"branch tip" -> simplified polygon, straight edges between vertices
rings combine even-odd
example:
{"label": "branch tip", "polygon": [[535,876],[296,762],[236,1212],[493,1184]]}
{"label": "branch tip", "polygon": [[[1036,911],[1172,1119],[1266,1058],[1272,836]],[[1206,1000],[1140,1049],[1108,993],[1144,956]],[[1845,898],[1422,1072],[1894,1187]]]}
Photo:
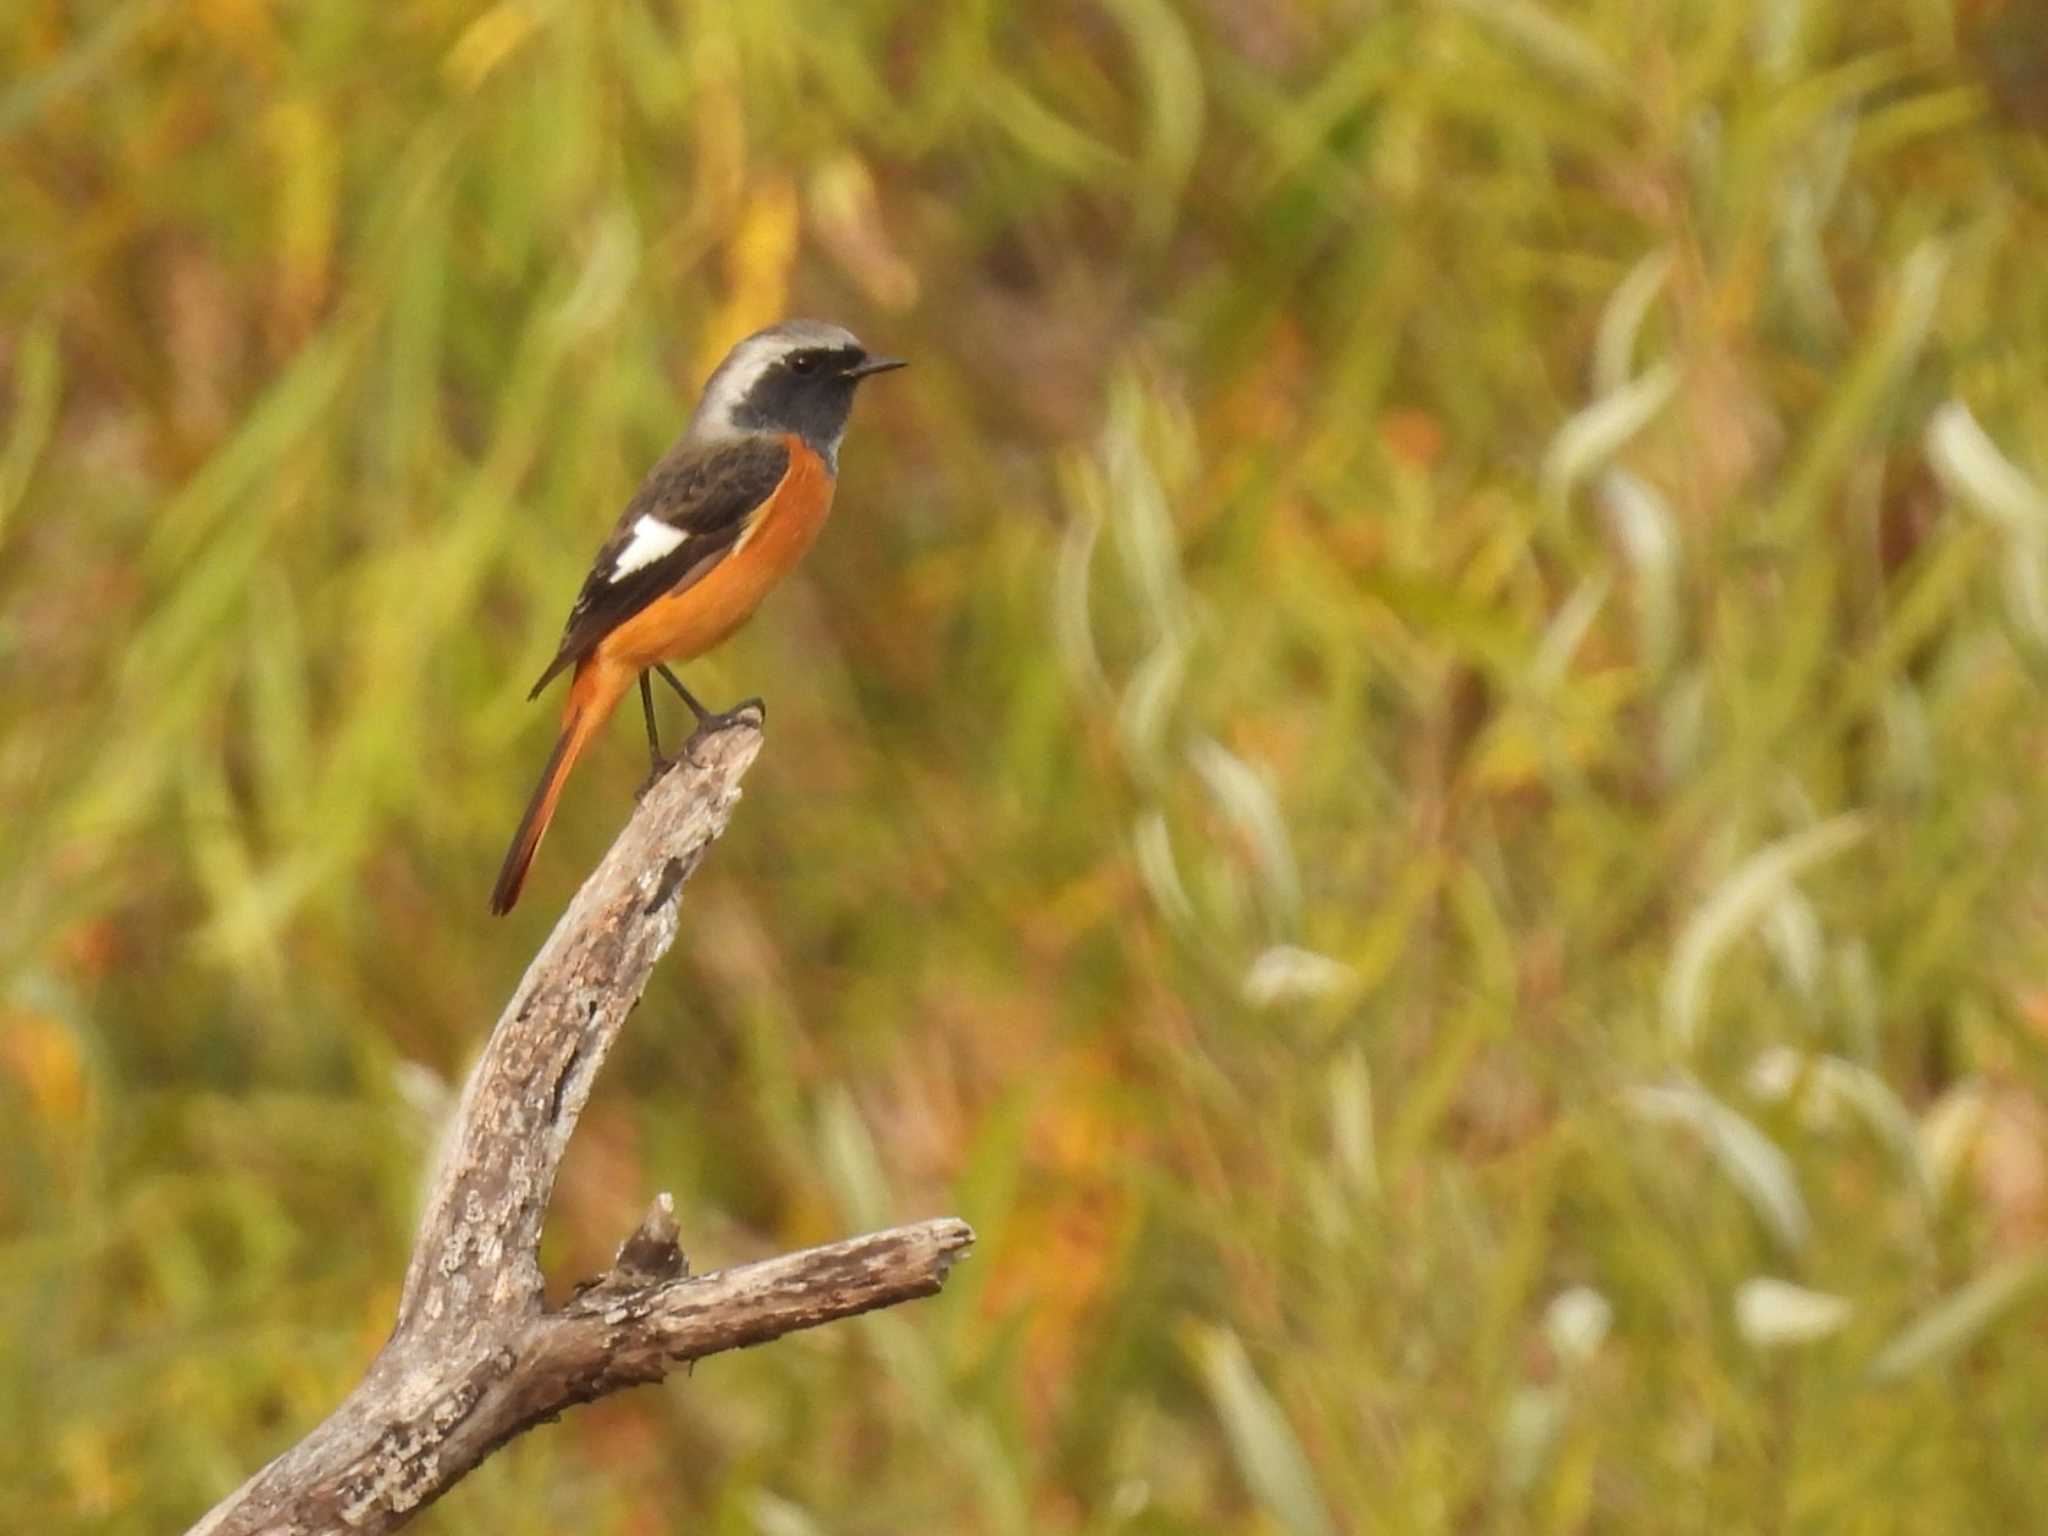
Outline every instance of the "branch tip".
{"label": "branch tip", "polygon": [[642,1285],[659,1283],[688,1275],[688,1258],[681,1250],[672,1194],[663,1191],[654,1200],[638,1226],[619,1248],[608,1282]]}

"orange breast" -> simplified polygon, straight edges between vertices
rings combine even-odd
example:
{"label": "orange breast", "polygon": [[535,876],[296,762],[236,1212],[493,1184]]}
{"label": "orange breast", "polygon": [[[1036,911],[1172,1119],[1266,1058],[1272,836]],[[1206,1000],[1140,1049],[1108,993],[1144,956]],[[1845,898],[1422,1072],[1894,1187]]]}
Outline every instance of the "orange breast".
{"label": "orange breast", "polygon": [[689,660],[713,648],[747,621],[770,590],[783,579],[811,547],[829,512],[836,481],[820,456],[793,434],[784,438],[791,459],[784,477],[754,518],[740,546],[687,589],[660,598],[605,636],[596,649],[601,659],[640,671],[666,660]]}

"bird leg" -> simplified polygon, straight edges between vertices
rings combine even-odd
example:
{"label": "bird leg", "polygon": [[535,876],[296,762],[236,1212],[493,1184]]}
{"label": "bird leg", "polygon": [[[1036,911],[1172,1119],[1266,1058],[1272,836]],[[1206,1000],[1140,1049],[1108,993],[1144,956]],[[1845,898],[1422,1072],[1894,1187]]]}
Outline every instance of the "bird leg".
{"label": "bird leg", "polygon": [[684,748],[684,755],[689,755],[689,746],[701,737],[736,724],[749,713],[765,718],[765,704],[758,698],[750,698],[722,713],[710,711],[692,694],[666,664],[658,664],[655,669],[682,699],[696,717],[697,728]]}
{"label": "bird leg", "polygon": [[659,743],[656,716],[651,686],[647,673],[643,671],[638,680],[650,754],[650,769],[647,777],[634,793],[636,801],[642,798],[673,765],[675,760],[663,757]]}
{"label": "bird leg", "polygon": [[656,777],[669,764],[662,754],[659,741],[654,703],[648,675],[643,670],[638,679],[649,748],[652,774]]}

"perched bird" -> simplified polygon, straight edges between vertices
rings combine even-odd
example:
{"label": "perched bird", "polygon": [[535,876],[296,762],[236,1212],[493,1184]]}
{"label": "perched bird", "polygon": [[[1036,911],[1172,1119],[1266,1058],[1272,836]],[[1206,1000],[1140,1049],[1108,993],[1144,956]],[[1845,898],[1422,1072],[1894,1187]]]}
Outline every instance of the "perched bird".
{"label": "perched bird", "polygon": [[699,657],[738,629],[811,546],[831,508],[839,451],[857,385],[866,377],[903,366],[902,360],[874,355],[841,326],[794,319],[739,341],[713,373],[685,433],[645,478],[598,555],[571,609],[557,653],[532,690],[535,697],[560,673],[574,668],[561,733],[506,856],[490,901],[495,914],[512,909],[574,763],[631,687],[639,685],[656,772],[663,768],[648,673],[656,670],[681,696],[704,731],[730,718],[705,709],[664,663]]}

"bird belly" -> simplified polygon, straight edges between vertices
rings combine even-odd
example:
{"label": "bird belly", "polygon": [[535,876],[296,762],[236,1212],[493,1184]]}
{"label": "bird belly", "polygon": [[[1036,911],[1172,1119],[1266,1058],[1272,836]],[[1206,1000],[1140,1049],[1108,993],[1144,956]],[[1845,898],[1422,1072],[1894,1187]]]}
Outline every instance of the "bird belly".
{"label": "bird belly", "polygon": [[791,465],[734,550],[688,587],[658,599],[604,637],[597,650],[609,660],[640,671],[666,660],[689,660],[712,649],[748,621],[765,596],[793,569],[814,542],[829,513],[835,482],[821,457],[793,435],[787,440]]}

